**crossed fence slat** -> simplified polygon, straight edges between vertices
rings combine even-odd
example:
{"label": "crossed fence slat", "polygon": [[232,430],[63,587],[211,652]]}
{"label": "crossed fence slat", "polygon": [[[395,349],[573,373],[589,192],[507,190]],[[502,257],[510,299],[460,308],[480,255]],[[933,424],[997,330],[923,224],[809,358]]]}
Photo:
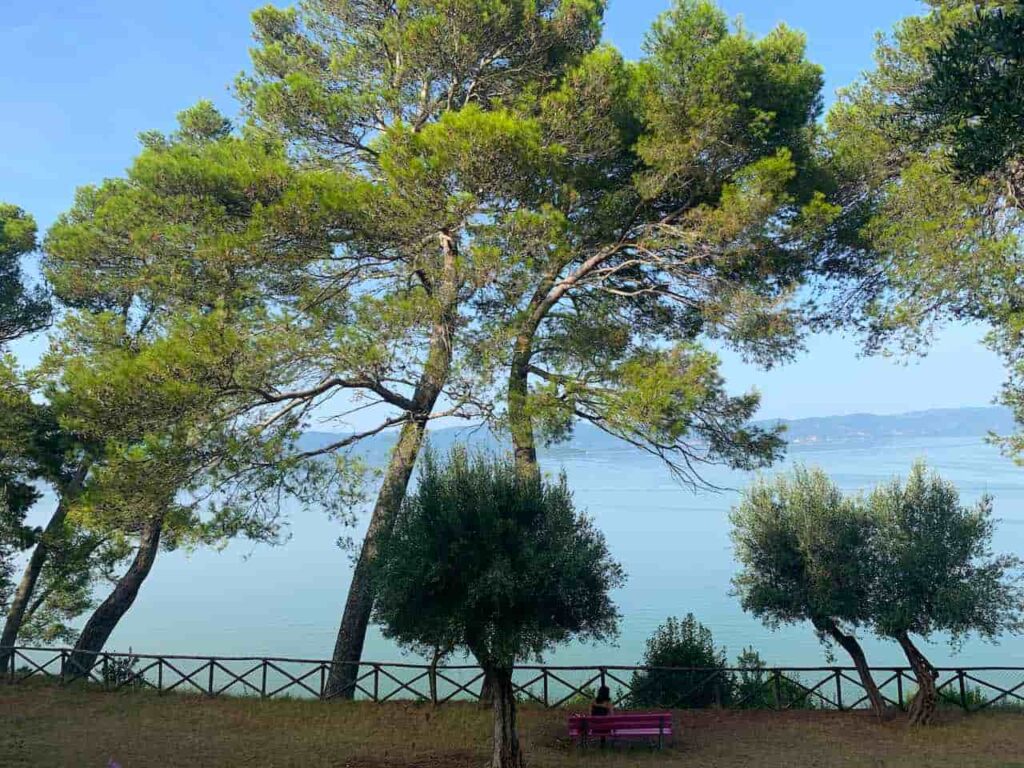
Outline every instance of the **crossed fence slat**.
{"label": "crossed fence slat", "polygon": [[290,680],[267,694],[267,698],[271,698],[276,695],[283,692],[296,685],[307,691],[313,696],[318,698],[322,695],[322,691],[315,690],[305,683],[308,678],[314,674],[320,672],[321,666],[318,666],[297,677],[284,670],[277,664],[268,660],[267,666]]}
{"label": "crossed fence slat", "polygon": [[[360,692],[367,696],[371,700],[376,701],[378,696],[379,664],[370,664],[369,671],[357,675],[354,681],[343,686],[339,690],[328,693],[322,683],[323,691],[320,698],[326,701],[342,697],[345,693],[352,691],[353,693]],[[374,681],[374,689],[371,691],[359,684],[372,677]],[[331,669],[333,665],[331,662],[324,662],[323,667],[323,674]]]}
{"label": "crossed fence slat", "polygon": [[194,680],[195,676],[199,674],[213,662],[211,661],[201,665],[191,672],[187,674],[180,669],[164,657],[161,665],[169,668],[179,676],[179,680],[168,687],[161,687],[162,692],[171,692],[182,685],[187,684],[192,686],[201,693],[205,692],[201,685]]}
{"label": "crossed fence slat", "polygon": [[420,680],[429,676],[430,671],[429,668],[409,681],[403,681],[390,673],[381,665],[380,672],[400,686],[385,696],[379,699],[380,703],[386,701],[394,697],[403,689],[408,691],[421,700],[429,700],[429,695],[425,695],[421,692],[411,687],[413,685]]}
{"label": "crossed fence slat", "polygon": [[527,682],[520,685],[513,683],[513,689],[514,693],[524,694],[531,699],[541,704],[546,706],[546,700],[537,696],[528,688],[531,686],[546,679],[546,674],[543,670],[541,673]]}
{"label": "crossed fence slat", "polygon": [[[12,681],[16,683],[21,682],[37,674],[47,675],[47,668],[55,662],[63,663],[63,652],[58,652],[57,655],[46,661],[41,663],[37,663],[22,651],[15,649],[11,657],[12,673]],[[20,657],[25,662],[31,665],[32,669],[26,673],[19,677],[14,671],[16,659]]]}
{"label": "crossed fence slat", "polygon": [[803,694],[795,699],[786,703],[781,709],[788,710],[803,702],[807,701],[810,696],[815,696],[825,704],[831,707],[840,708],[838,702],[829,699],[819,692],[822,687],[831,680],[834,680],[834,675],[830,675],[823,678],[815,685],[812,687],[805,686],[798,678],[781,674],[782,670],[779,670],[780,674],[780,680],[784,680],[796,686],[802,690]]}
{"label": "crossed fence slat", "polygon": [[570,689],[570,693],[553,704],[547,705],[553,708],[558,708],[578,696],[585,697],[586,693],[586,689],[601,679],[601,673],[599,672],[578,687],[573,685],[552,672],[548,669],[548,676]]}
{"label": "crossed fence slat", "polygon": [[438,703],[446,703],[453,700],[460,692],[464,692],[474,696],[477,696],[470,689],[477,681],[481,681],[485,676],[485,672],[481,671],[465,684],[461,685],[456,681],[448,677],[439,668],[437,671],[438,678],[444,680],[455,687],[455,690],[447,696],[439,699]]}
{"label": "crossed fence slat", "polygon": [[[314,659],[185,656],[100,652],[88,669],[70,670],[71,648],[16,647],[2,649],[4,664],[0,679],[15,685],[34,677],[64,683],[80,681],[114,691],[129,688],[150,688],[162,694],[188,688],[209,697],[232,695],[236,692],[270,698],[294,691],[327,701],[339,693],[326,693],[326,678],[334,662]],[[757,688],[726,704],[739,708],[764,697],[764,703],[778,709],[791,709],[810,699],[840,711],[863,707],[869,699],[853,667],[822,667],[743,669],[655,668],[620,666],[530,666],[518,667],[521,682],[513,682],[514,692],[524,699],[549,708],[562,707],[577,698],[586,697],[592,686],[608,684],[618,686],[615,703],[621,705],[663,675],[673,675],[685,685],[674,689],[669,707],[678,706],[698,690],[741,672],[757,675]],[[349,689],[373,701],[382,702],[402,698],[429,701],[434,694],[439,704],[462,698],[477,698],[484,672],[472,665],[433,667],[424,664],[364,662]],[[1009,702],[1024,706],[1024,667],[978,667],[938,670],[937,690],[944,693],[945,700],[973,712]],[[912,670],[894,667],[874,670],[886,676],[877,684],[885,703],[904,706],[904,678],[914,681]],[[969,683],[995,693],[980,703],[967,694]],[[432,692],[441,681],[452,689],[442,696],[420,690],[433,673]],[[1012,673],[1020,677],[1002,686],[986,678],[992,673]],[[130,667],[115,676],[110,675],[111,664],[130,662]],[[852,703],[842,701],[845,684],[853,684]],[[791,695],[782,701],[777,686],[784,680]],[[269,672],[284,678],[280,685],[268,682]],[[462,683],[454,673],[471,671],[470,679]],[[898,691],[895,699],[885,692],[894,682]],[[824,675],[806,683],[799,675]],[[643,672],[640,683],[629,673]],[[308,665],[299,671],[292,672],[296,665]],[[775,686],[775,695],[764,696]],[[795,686],[800,695],[791,696]],[[952,693],[959,684],[959,696]]]}
{"label": "crossed fence slat", "polygon": [[[902,707],[902,704],[898,701],[890,698],[884,693],[885,687],[896,680],[900,673],[896,671],[882,682],[876,684],[883,701],[897,707]],[[869,698],[866,692],[851,705],[846,709],[858,709],[860,705],[868,703]],[[855,684],[863,689],[861,681],[852,677],[845,671],[840,671],[841,677]]]}
{"label": "crossed fence slat", "polygon": [[215,662],[216,666],[229,676],[230,680],[213,693],[214,696],[221,695],[231,687],[237,683],[241,683],[243,688],[247,688],[257,694],[262,694],[261,688],[254,685],[246,679],[249,675],[264,668],[262,662],[258,663],[242,673],[237,675],[225,666],[219,662]]}
{"label": "crossed fence slat", "polygon": [[[993,690],[999,692],[999,696],[981,703],[975,710],[978,711],[992,706],[1005,699],[1013,699],[1017,701],[1024,702],[1024,697],[1016,692],[1024,688],[1024,680],[1011,688],[1005,689],[990,682],[975,677],[964,670],[963,677]],[[965,708],[969,708],[965,701]]]}

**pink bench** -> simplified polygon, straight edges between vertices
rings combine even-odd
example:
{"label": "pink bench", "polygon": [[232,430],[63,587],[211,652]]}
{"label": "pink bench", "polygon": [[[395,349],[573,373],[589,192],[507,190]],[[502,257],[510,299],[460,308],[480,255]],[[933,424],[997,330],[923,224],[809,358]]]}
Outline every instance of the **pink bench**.
{"label": "pink bench", "polygon": [[580,714],[571,715],[568,724],[570,738],[585,747],[590,740],[597,739],[602,742],[628,740],[632,741],[643,740],[657,741],[658,748],[662,749],[666,737],[672,738],[672,714],[668,712],[631,713],[596,716]]}

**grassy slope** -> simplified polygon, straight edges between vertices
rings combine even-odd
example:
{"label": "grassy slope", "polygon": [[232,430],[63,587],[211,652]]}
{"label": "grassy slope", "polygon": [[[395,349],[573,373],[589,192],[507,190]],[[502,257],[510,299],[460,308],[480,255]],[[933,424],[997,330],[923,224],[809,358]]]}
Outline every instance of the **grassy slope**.
{"label": "grassy slope", "polygon": [[[419,705],[238,700],[61,690],[51,687],[0,685],[0,766],[64,766],[105,768],[112,758],[125,768],[190,766],[279,766],[372,768],[481,766],[486,759],[490,714],[470,705],[451,705],[437,709]],[[564,742],[565,712],[523,709],[521,727],[530,768],[549,766],[714,766],[719,767],[845,766],[1024,766],[1024,716],[1019,714],[951,715],[938,727],[913,733],[898,721],[878,726],[862,714],[685,712],[678,715],[683,731],[674,748],[656,754],[641,749],[577,752]]]}

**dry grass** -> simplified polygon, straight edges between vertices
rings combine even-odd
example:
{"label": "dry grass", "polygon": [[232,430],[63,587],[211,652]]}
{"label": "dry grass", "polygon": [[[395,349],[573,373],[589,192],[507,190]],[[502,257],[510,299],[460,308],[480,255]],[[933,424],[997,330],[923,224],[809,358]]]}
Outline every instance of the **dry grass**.
{"label": "dry grass", "polygon": [[[483,765],[488,750],[489,713],[470,705],[450,705],[436,709],[423,705],[217,699],[60,689],[48,686],[0,686],[0,766],[64,766],[105,768],[112,758],[125,768],[188,766],[192,768],[216,766],[395,768],[448,768]],[[941,725],[922,731],[911,731],[899,721],[879,725],[863,715],[813,712],[679,712],[676,722],[680,730],[675,746],[660,753],[641,748],[578,752],[564,741],[565,712],[523,708],[520,728],[530,768],[564,768],[644,766],[754,766],[758,768],[830,766],[933,766],[1024,767],[1024,714],[946,715]]]}

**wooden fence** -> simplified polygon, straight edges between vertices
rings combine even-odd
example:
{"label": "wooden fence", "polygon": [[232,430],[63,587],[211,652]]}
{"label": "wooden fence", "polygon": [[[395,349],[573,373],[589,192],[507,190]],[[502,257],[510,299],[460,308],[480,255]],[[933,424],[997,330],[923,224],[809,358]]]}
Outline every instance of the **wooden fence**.
{"label": "wooden fence", "polygon": [[[693,705],[695,699],[710,707],[780,709],[814,708],[844,711],[867,707],[867,698],[853,667],[791,667],[711,669],[662,667],[524,665],[516,668],[514,683],[520,700],[551,708],[585,704],[598,686],[607,685],[620,707],[636,702],[670,708]],[[333,663],[325,660],[272,657],[225,657],[109,652],[97,653],[90,669],[72,668],[70,648],[17,647],[0,649],[0,675],[8,685],[37,679],[60,685],[82,682],[108,690],[151,690],[157,693],[188,692],[209,696],[294,697],[328,699],[326,683]],[[479,698],[484,673],[472,665],[433,666],[411,663],[362,662],[354,686],[355,698],[378,702],[413,699],[438,703]],[[991,708],[1024,708],[1024,667],[962,667],[940,669],[937,684],[944,702],[970,712]],[[888,704],[904,708],[917,688],[910,668],[874,667],[873,675]],[[652,701],[651,688],[659,692]]]}

